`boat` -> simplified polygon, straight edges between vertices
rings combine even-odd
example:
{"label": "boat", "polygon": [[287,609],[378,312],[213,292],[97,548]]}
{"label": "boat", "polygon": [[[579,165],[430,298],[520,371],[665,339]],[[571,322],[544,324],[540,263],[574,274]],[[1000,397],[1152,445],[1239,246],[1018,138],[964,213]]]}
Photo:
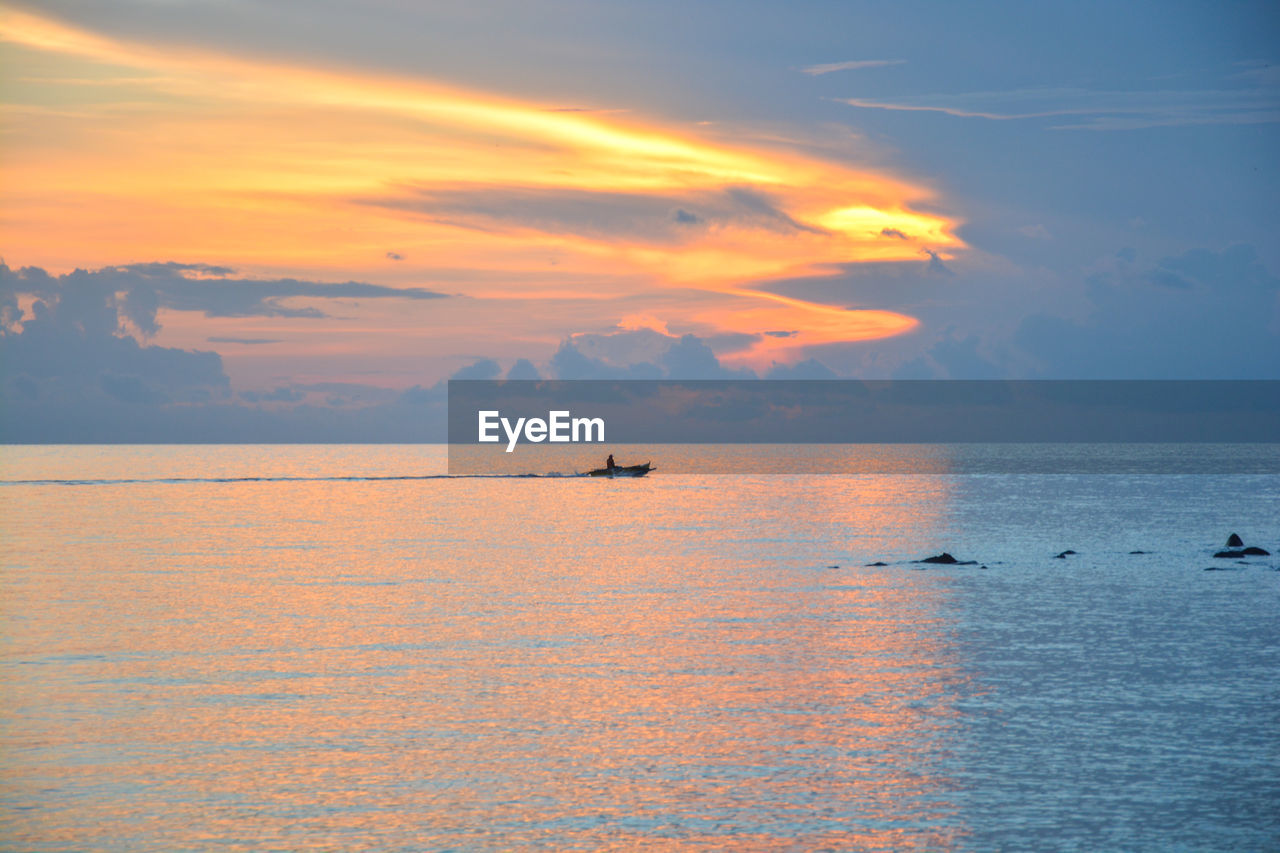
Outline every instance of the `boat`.
{"label": "boat", "polygon": [[642,465],[624,466],[615,466],[611,468],[601,468],[588,471],[585,476],[602,477],[642,477],[654,469],[648,461]]}

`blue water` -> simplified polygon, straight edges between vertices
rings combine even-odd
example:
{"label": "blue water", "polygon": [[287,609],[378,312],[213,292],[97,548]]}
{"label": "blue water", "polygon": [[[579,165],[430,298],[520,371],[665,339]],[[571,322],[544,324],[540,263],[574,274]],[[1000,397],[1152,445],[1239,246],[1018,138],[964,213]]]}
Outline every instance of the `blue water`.
{"label": "blue water", "polygon": [[[1261,850],[1280,848],[1280,557],[1213,558],[1231,532],[1276,554],[1280,549],[1280,475],[1038,474],[678,475],[660,470],[642,481],[574,478],[447,479],[441,447],[2,447],[0,609],[0,848],[22,850],[816,849]],[[944,550],[974,565],[940,566],[911,562]]]}

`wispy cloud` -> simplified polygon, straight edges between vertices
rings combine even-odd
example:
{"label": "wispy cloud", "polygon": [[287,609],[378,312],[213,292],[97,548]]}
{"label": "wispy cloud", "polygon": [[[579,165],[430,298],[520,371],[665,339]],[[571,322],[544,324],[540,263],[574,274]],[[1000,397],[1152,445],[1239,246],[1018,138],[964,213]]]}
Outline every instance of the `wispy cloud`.
{"label": "wispy cloud", "polygon": [[855,60],[814,65],[799,69],[804,73],[813,76],[817,76],[840,71],[864,69],[905,64],[906,60],[900,59],[890,60]]}
{"label": "wispy cloud", "polygon": [[630,109],[618,108],[571,107],[551,107],[546,109],[547,112],[560,113],[588,113],[608,115],[613,114],[622,114],[630,112]]}
{"label": "wispy cloud", "polygon": [[244,345],[248,346],[276,344],[282,342],[282,339],[264,338],[251,338],[220,336],[209,336],[205,340],[210,343],[224,343]]}
{"label": "wispy cloud", "polygon": [[747,229],[781,235],[800,233],[825,236],[831,232],[794,218],[766,194],[748,187],[731,186],[716,190],[661,193],[612,192],[540,187],[497,187],[483,186],[394,188],[393,194],[352,199],[355,203],[426,215],[437,221],[495,232],[505,227],[516,227],[563,235],[570,234],[600,242],[657,245],[684,243],[705,239],[704,230],[692,226]]}
{"label": "wispy cloud", "polygon": [[1044,119],[1073,119],[1068,122],[1053,124],[1050,128],[1061,130],[1129,130],[1141,128],[1215,124],[1254,124],[1280,121],[1280,90],[1269,86],[1237,89],[1201,90],[1098,91],[1079,88],[1048,88],[927,95],[891,99],[846,98],[841,101],[857,108],[907,112],[933,112],[959,118],[977,118],[995,121],[1014,121]]}
{"label": "wispy cloud", "polygon": [[53,276],[38,268],[12,270],[0,262],[0,301],[11,300],[18,295],[32,296],[54,305],[70,295],[96,299],[110,305],[138,329],[149,336],[159,329],[155,315],[159,309],[202,312],[206,317],[278,317],[300,319],[319,319],[328,315],[311,305],[285,305],[282,300],[305,298],[324,300],[388,298],[402,300],[444,299],[448,295],[418,287],[392,287],[359,282],[326,283],[288,278],[265,280],[236,277],[232,269],[215,265],[168,262],[141,263]]}

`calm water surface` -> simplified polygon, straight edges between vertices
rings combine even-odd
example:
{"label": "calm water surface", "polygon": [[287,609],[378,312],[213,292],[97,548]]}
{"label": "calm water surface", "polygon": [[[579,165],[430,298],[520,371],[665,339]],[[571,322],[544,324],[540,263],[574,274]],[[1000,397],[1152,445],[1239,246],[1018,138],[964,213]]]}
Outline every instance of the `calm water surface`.
{"label": "calm water surface", "polygon": [[[1280,549],[1280,475],[1022,475],[680,476],[660,471],[645,479],[380,479],[443,473],[440,447],[0,447],[0,688],[0,848],[21,850],[592,849],[987,849],[1266,850],[1280,846],[1280,558],[1212,559],[1231,531],[1275,553]],[[907,562],[945,550],[979,565],[927,567]]]}

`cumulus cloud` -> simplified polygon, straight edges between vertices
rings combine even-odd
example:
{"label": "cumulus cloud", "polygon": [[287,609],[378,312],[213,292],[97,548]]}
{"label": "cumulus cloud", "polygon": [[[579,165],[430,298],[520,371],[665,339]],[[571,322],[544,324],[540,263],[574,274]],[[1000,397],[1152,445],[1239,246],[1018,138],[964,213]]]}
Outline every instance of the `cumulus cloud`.
{"label": "cumulus cloud", "polygon": [[[159,328],[159,308],[201,311],[210,316],[324,316],[317,308],[281,306],[277,300],[295,297],[438,298],[442,295],[419,288],[403,290],[354,282],[332,285],[290,279],[260,280],[236,278],[231,268],[204,264],[146,263],[52,276],[38,268],[12,269],[0,262],[0,437],[13,441],[359,440],[362,435],[380,440],[425,440],[422,428],[399,425],[398,417],[420,424],[400,409],[412,404],[387,389],[343,383],[280,386],[270,391],[249,391],[234,398],[219,354],[144,344]],[[269,343],[275,339],[230,337],[210,341],[246,345]],[[370,411],[368,422],[336,413]],[[430,413],[442,424],[443,413]]]}
{"label": "cumulus cloud", "polygon": [[838,378],[836,373],[820,361],[811,358],[793,365],[773,364],[763,378],[771,380],[826,380]]}
{"label": "cumulus cloud", "polygon": [[645,362],[622,365],[610,364],[602,359],[586,356],[580,351],[572,340],[565,340],[551,360],[550,369],[555,377],[561,379],[663,379],[662,371],[657,365]]}
{"label": "cumulus cloud", "polygon": [[501,367],[494,359],[482,358],[467,366],[460,369],[451,375],[450,379],[461,380],[490,380],[498,378],[501,374]]}
{"label": "cumulus cloud", "polygon": [[516,361],[506,373],[505,378],[509,380],[536,380],[542,378],[536,367],[528,359],[522,358]]}
{"label": "cumulus cloud", "polygon": [[104,397],[128,404],[192,403],[226,396],[231,388],[217,353],[142,345],[126,331],[129,323],[144,330],[154,327],[154,315],[148,323],[145,310],[139,319],[129,313],[128,299],[85,275],[73,274],[56,279],[36,269],[13,270],[0,263],[0,290],[5,304],[13,304],[18,294],[33,296],[28,317],[0,329],[0,366],[5,396],[31,401],[68,401],[89,404]]}
{"label": "cumulus cloud", "polygon": [[685,379],[707,379],[724,378],[735,375],[735,372],[723,368],[708,345],[692,334],[685,334],[669,347],[659,361],[668,378]]}
{"label": "cumulus cloud", "polygon": [[747,369],[724,368],[706,341],[693,334],[672,335],[650,328],[637,328],[602,334],[582,334],[565,340],[550,362],[550,369],[557,379],[739,379],[755,378],[755,374]]}
{"label": "cumulus cloud", "polygon": [[1011,378],[1008,369],[996,363],[982,351],[983,343],[978,335],[972,334],[959,338],[954,327],[949,327],[935,343],[923,354],[900,365],[894,373],[893,379],[959,379],[970,380]]}

